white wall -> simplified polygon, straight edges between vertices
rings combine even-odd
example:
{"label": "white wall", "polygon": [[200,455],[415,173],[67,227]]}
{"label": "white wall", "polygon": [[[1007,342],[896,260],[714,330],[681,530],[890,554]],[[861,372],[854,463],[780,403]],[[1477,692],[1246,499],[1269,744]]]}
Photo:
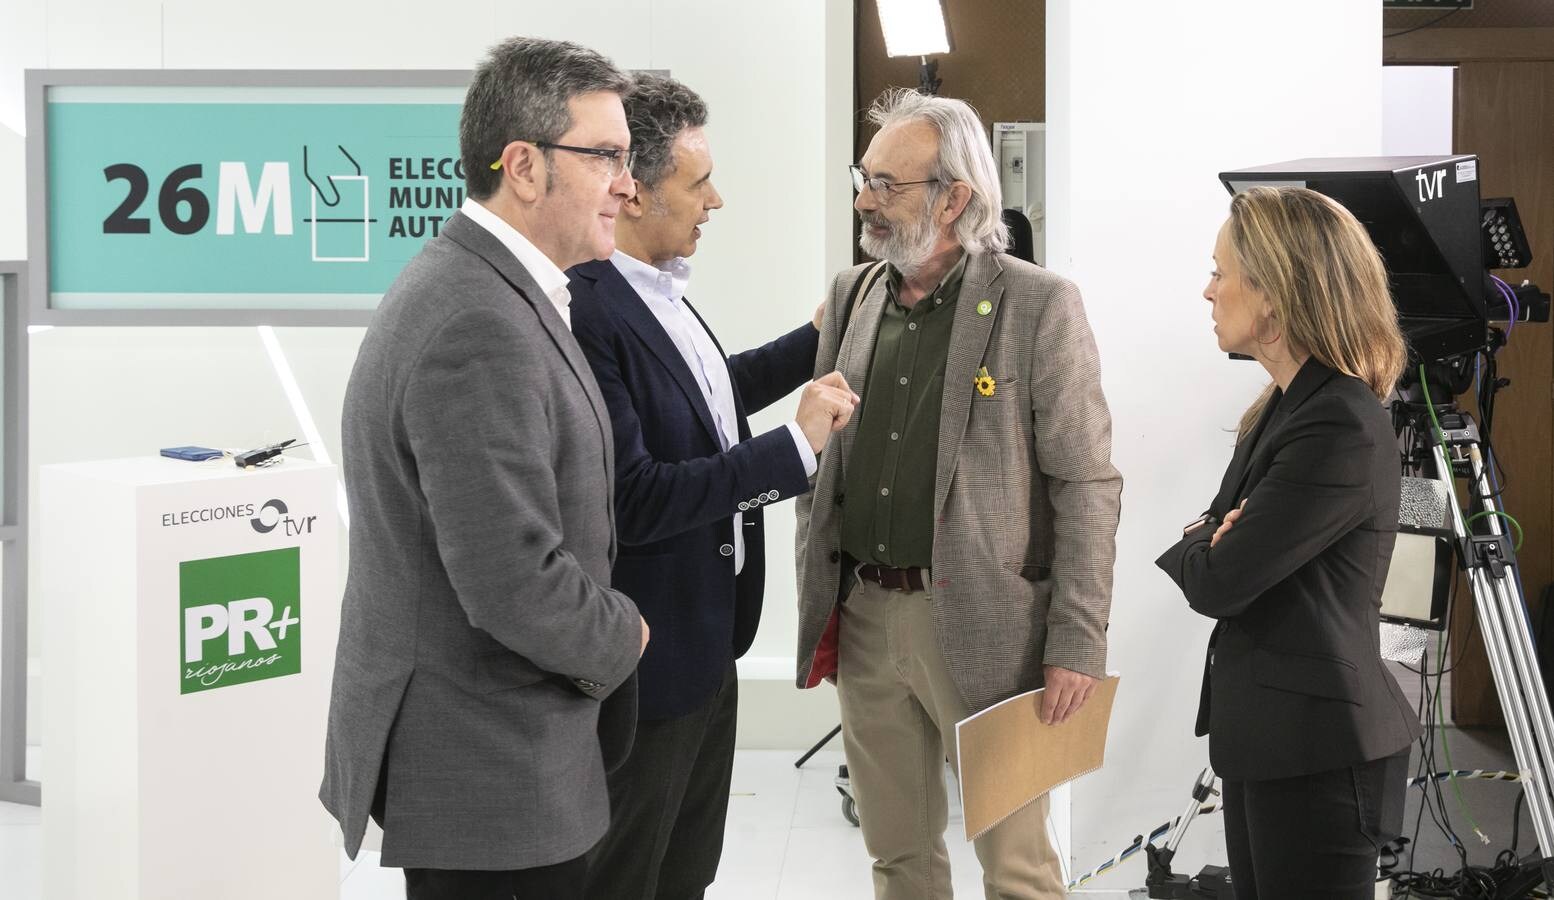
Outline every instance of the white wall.
{"label": "white wall", "polygon": [[[833,272],[850,261],[850,192],[844,167],[851,161],[852,16],[848,4],[811,0],[779,4],[746,0],[598,0],[585,4],[503,0],[443,0],[433,5],[405,0],[272,0],[261,7],[196,0],[23,0],[0,7],[0,258],[24,258],[23,68],[472,68],[487,46],[514,33],[568,39],[593,46],[626,68],[666,69],[703,94],[713,112],[709,131],[726,208],[714,214],[696,258],[690,294],[730,351],[745,349],[809,320]],[[32,484],[39,464],[152,453],[159,447],[191,443],[244,447],[301,433],[254,328],[53,329],[32,335],[31,446]],[[830,688],[796,695],[791,686],[796,622],[792,568],[792,505],[781,504],[767,511],[770,565],[765,618],[748,669],[755,677],[741,740],[750,745],[805,746],[836,721]],[[339,405],[362,330],[280,329],[277,334],[332,459],[339,460]],[[790,397],[753,419],[756,430],[774,427],[792,414],[796,401]]]}
{"label": "white wall", "polygon": [[1385,66],[1383,72],[1382,153],[1390,156],[1447,155],[1452,153],[1455,76],[1455,66]]}
{"label": "white wall", "polygon": [[25,157],[24,137],[19,132],[11,129],[0,118],[0,260],[16,260],[26,258],[26,213],[21,181],[19,174],[23,169]]}
{"label": "white wall", "polygon": [[[1051,267],[1074,279],[1082,289],[1103,360],[1104,384],[1114,419],[1114,458],[1125,479],[1110,638],[1110,665],[1123,675],[1104,769],[1074,786],[1074,853],[1084,869],[1126,846],[1133,836],[1179,814],[1198,769],[1207,764],[1207,744],[1191,735],[1210,622],[1195,615],[1153,561],[1210,501],[1232,450],[1232,427],[1267,377],[1255,364],[1229,361],[1215,346],[1207,302],[1201,300],[1216,231],[1227,214],[1228,196],[1216,177],[1219,171],[1309,156],[1377,155],[1381,148],[1381,4],[1343,0],[1315,0],[1299,5],[1213,0],[1184,4],[1128,3],[1121,28],[1117,6],[1086,0],[1048,0],[1049,255]],[[1178,872],[1225,860],[1217,816],[1190,832]],[[1143,881],[1141,860],[1093,886],[1118,889]]]}

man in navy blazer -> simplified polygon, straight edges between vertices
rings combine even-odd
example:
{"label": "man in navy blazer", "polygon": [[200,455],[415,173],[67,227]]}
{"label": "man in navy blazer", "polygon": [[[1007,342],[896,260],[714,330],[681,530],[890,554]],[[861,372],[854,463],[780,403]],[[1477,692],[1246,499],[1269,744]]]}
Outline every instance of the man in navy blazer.
{"label": "man in navy blazer", "polygon": [[751,646],[760,614],[764,584],[763,506],[805,493],[828,435],[845,425],[857,399],[835,372],[806,386],[794,421],[752,437],[746,414],[760,410],[803,385],[812,372],[820,332],[812,321],[756,349],[728,357],[685,296],[691,256],[710,211],[721,207],[705,133],[706,105],[690,89],[666,77],[642,76],[623,99],[631,132],[637,195],[625,203],[616,222],[617,249],[612,257],[570,269],[572,329],[595,374],[612,419],[616,460],[616,514],[620,546],[611,585],[636,601],[654,637],[639,665],[639,715],[632,755],[609,777],[611,828],[590,856],[590,900],[680,900],[700,897],[717,874],[734,754],[737,684],[734,661]]}

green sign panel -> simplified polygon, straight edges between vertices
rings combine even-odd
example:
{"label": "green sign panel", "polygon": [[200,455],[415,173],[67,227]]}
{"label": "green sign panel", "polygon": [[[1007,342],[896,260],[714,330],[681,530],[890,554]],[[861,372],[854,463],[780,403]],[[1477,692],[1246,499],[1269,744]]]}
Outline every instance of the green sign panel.
{"label": "green sign panel", "polygon": [[463,90],[449,87],[281,87],[71,86],[49,87],[44,104],[49,307],[60,310],[194,309],[371,310],[402,268],[465,199],[457,133]]}
{"label": "green sign panel", "polygon": [[294,547],[180,563],[180,693],[185,694],[300,673],[301,667],[300,548]]}

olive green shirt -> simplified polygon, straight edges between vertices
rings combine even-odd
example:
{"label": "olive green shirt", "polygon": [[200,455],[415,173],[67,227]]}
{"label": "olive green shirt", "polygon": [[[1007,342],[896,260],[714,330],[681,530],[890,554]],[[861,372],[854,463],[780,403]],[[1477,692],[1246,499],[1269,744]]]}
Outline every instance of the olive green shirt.
{"label": "olive green shirt", "polygon": [[964,254],[934,290],[908,310],[897,301],[902,277],[893,265],[888,270],[885,302],[862,399],[859,424],[845,468],[841,531],[841,548],[861,562],[899,568],[932,567],[935,483],[943,382],[955,311],[967,260]]}

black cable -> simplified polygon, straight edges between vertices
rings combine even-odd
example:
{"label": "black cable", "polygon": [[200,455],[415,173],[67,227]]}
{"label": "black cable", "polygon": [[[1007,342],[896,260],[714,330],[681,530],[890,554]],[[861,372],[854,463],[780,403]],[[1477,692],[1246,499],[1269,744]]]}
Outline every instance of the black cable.
{"label": "black cable", "polygon": [[[1409,856],[1407,870],[1411,873],[1414,869],[1415,859],[1418,843],[1418,839],[1422,829],[1422,822],[1426,804],[1425,793],[1421,789],[1421,801],[1416,816],[1416,821],[1413,835],[1409,842]],[[1421,749],[1420,767],[1415,776],[1428,774],[1425,764],[1424,747],[1425,736],[1421,735],[1420,741]],[[1425,665],[1422,659],[1420,674],[1421,682],[1421,697],[1425,690],[1426,677],[1424,673]]]}
{"label": "black cable", "polygon": [[[1425,674],[1429,676],[1442,675],[1452,672],[1460,665],[1472,644],[1472,638],[1476,635],[1477,615],[1470,617],[1469,629],[1460,643],[1456,656],[1446,668],[1435,672],[1425,673],[1422,659],[1420,669],[1416,669],[1406,663],[1399,663],[1402,667],[1415,674]],[[1450,634],[1451,620],[1454,610],[1458,581],[1455,570],[1448,588],[1446,619],[1442,622],[1442,630],[1447,633],[1446,644],[1447,656],[1450,657],[1451,639]]]}
{"label": "black cable", "polygon": [[1487,349],[1479,352],[1481,357],[1477,398],[1480,416],[1480,441],[1489,467],[1498,477],[1493,480],[1499,487],[1489,495],[1497,501],[1502,498],[1509,484],[1507,474],[1494,453],[1492,435],[1497,395],[1503,387],[1498,376],[1498,363],[1496,355]]}
{"label": "black cable", "polygon": [[[1425,785],[1425,797],[1427,802],[1433,790],[1434,804],[1427,803],[1432,820],[1457,852],[1462,867],[1467,868],[1469,864],[1465,845],[1452,824],[1441,780],[1432,780]],[[1435,712],[1443,687],[1444,669],[1434,673],[1435,683],[1433,690],[1426,686],[1426,699],[1429,704],[1427,728],[1428,740],[1427,764],[1429,772],[1440,771],[1434,755],[1436,735],[1442,723],[1437,722]],[[1450,636],[1448,632],[1445,647],[1449,656]]]}
{"label": "black cable", "polygon": [[1459,7],[1420,25],[1388,34],[1384,34],[1384,39],[1391,38],[1407,34],[1437,25],[1459,12],[1464,8]]}
{"label": "black cable", "polygon": [[[1471,865],[1467,859],[1466,846],[1451,828],[1445,797],[1438,781],[1423,786],[1413,837],[1400,839],[1398,853],[1391,853],[1391,861],[1381,868],[1390,869],[1396,866],[1402,843],[1409,845],[1407,871],[1387,871],[1378,881],[1391,880],[1396,897],[1442,898],[1446,900],[1497,900],[1501,895],[1501,889],[1519,875],[1522,868],[1518,857],[1520,800],[1525,795],[1518,791],[1518,801],[1513,811],[1513,832],[1511,849],[1500,851],[1490,867]],[[1450,874],[1440,867],[1426,873],[1413,870],[1424,813],[1428,812],[1458,853],[1461,868]],[[1420,738],[1421,753],[1419,775],[1435,771],[1434,754],[1436,727],[1435,700],[1443,686],[1442,676],[1450,667],[1430,672],[1428,664],[1419,669],[1421,694],[1421,719],[1425,721],[1426,731]]]}
{"label": "black cable", "polygon": [[1518,847],[1519,837],[1519,815],[1521,806],[1525,798],[1525,790],[1519,790],[1516,795],[1512,813],[1512,833],[1509,852],[1514,856]]}
{"label": "black cable", "polygon": [[[1417,840],[1423,813],[1428,812],[1433,823],[1458,853],[1462,865],[1467,866],[1466,852],[1460,838],[1451,825],[1445,799],[1439,782],[1432,779],[1421,786],[1421,817],[1417,820],[1413,849],[1417,850]],[[1424,775],[1438,770],[1434,756],[1437,725],[1435,712],[1436,704],[1435,698],[1440,689],[1441,674],[1437,672],[1421,676],[1421,702],[1424,707],[1422,719],[1426,728],[1420,739],[1421,754],[1419,775]],[[1436,688],[1432,691],[1429,681],[1432,674],[1436,679]],[[1413,852],[1411,852],[1409,870],[1413,869]]]}

